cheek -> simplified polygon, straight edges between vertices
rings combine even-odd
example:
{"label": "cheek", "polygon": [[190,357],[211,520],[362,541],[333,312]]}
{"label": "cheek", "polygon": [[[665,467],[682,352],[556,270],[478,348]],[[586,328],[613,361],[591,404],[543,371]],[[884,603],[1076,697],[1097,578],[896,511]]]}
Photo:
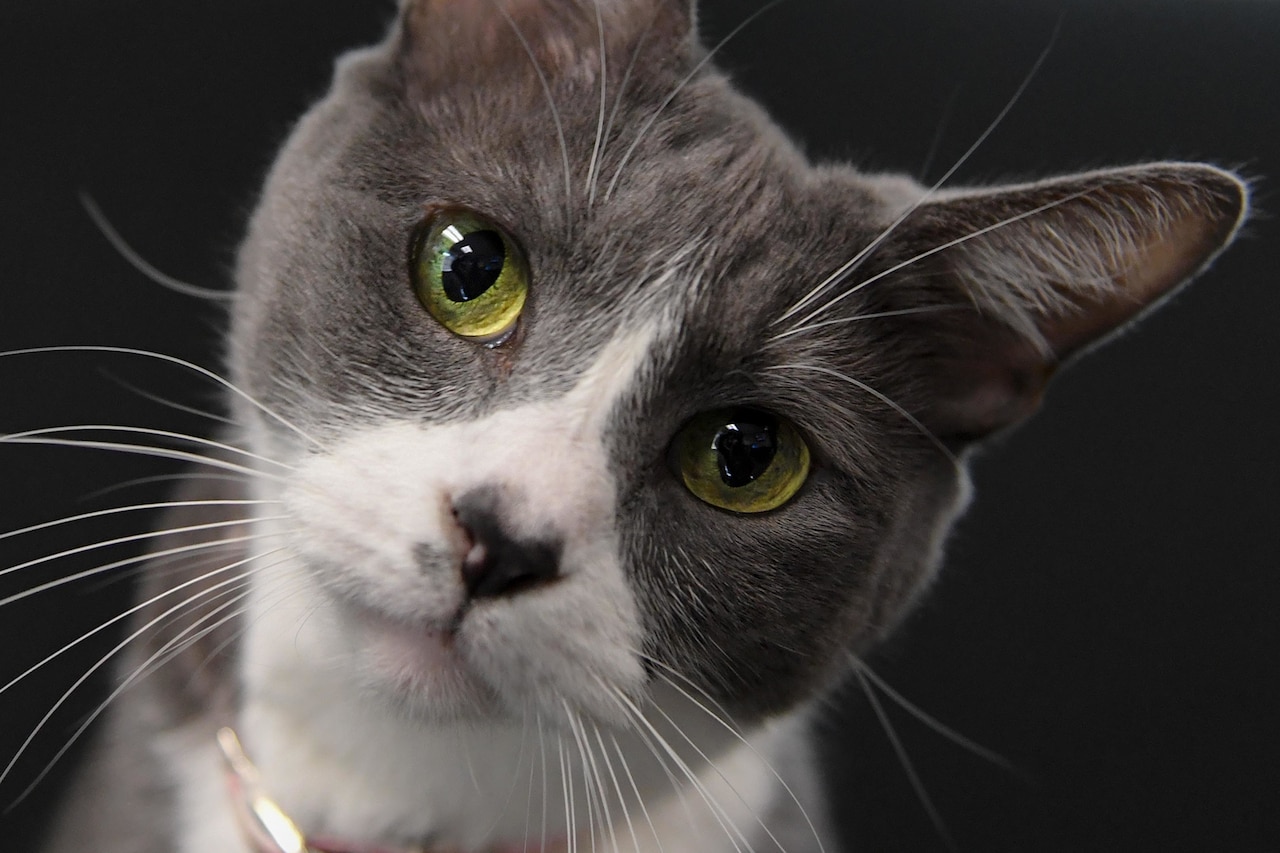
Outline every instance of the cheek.
{"label": "cheek", "polygon": [[707,691],[745,720],[782,710],[822,689],[833,673],[844,668],[852,641],[875,620],[876,583],[875,554],[883,535],[876,524],[823,495],[809,493],[784,511],[748,517],[733,516],[689,503],[678,510],[655,499],[636,509],[625,544],[656,665],[655,678],[667,668]]}

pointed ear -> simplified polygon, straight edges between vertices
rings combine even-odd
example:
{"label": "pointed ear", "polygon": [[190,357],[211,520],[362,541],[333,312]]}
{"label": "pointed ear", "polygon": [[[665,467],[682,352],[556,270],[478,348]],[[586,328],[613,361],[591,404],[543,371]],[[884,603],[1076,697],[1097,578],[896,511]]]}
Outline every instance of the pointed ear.
{"label": "pointed ear", "polygon": [[1035,410],[1048,379],[1060,363],[1123,326],[1202,269],[1230,242],[1247,212],[1248,188],[1233,174],[1207,165],[1167,163],[1090,173],[1045,182],[969,192],[953,192],[921,206],[903,225],[901,251],[911,256],[932,251],[936,262],[927,295],[914,297],[917,301],[970,305],[974,310],[941,311],[930,320],[932,405],[922,419],[939,436],[961,441],[981,437],[1023,419]]}
{"label": "pointed ear", "polygon": [[410,81],[428,92],[459,83],[474,84],[494,81],[496,74],[534,75],[541,73],[552,79],[579,67],[598,75],[602,40],[613,59],[629,60],[632,51],[641,45],[669,51],[678,46],[688,51],[694,40],[694,14],[692,0],[401,0],[401,53]]}

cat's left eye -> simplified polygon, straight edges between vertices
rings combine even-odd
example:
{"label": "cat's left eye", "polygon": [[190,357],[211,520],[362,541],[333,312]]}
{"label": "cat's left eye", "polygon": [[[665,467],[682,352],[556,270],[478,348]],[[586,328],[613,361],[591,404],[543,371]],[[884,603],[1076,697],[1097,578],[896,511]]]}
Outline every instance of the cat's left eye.
{"label": "cat's left eye", "polygon": [[452,209],[438,212],[420,226],[414,241],[411,272],[417,296],[429,313],[446,328],[462,337],[491,345],[503,343],[513,330],[525,306],[529,289],[528,265],[519,247],[500,227],[469,211]]}
{"label": "cat's left eye", "polygon": [[700,500],[722,509],[745,514],[765,512],[781,507],[792,499],[808,478],[811,461],[809,449],[796,427],[786,420],[761,409],[738,407],[708,412],[695,417],[678,432],[673,447],[674,461],[685,486]]}

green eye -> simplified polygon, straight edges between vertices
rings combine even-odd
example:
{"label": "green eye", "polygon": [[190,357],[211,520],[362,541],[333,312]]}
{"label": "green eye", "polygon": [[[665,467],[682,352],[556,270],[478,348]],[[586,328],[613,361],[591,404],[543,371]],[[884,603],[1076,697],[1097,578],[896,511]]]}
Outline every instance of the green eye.
{"label": "green eye", "polygon": [[446,328],[462,337],[494,345],[501,343],[514,328],[527,300],[529,285],[528,266],[517,245],[498,227],[475,214],[454,210],[440,213],[426,221],[420,229],[413,248],[412,273],[417,296],[432,316]]}
{"label": "green eye", "polygon": [[758,513],[776,509],[789,501],[806,481],[810,468],[810,452],[797,430],[790,423],[767,412],[749,408],[732,408],[700,414],[684,426],[674,440],[675,461],[685,485],[696,497],[713,506],[738,513]]}

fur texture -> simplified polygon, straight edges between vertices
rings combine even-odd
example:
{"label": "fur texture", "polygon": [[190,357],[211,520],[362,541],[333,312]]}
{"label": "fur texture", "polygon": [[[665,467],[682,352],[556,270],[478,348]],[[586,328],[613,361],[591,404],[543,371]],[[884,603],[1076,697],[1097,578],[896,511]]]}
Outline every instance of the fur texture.
{"label": "fur texture", "polygon": [[[962,460],[972,444],[1027,417],[1059,364],[1124,324],[1204,266],[1230,239],[1246,210],[1246,190],[1233,175],[1202,164],[1154,164],[1009,187],[931,192],[906,179],[811,163],[708,61],[687,4],[666,0],[522,0],[451,3],[411,0],[385,42],[340,61],[331,93],[302,120],[272,171],[240,256],[229,353],[239,445],[268,461],[231,496],[262,501],[251,517],[224,514],[225,569],[157,562],[148,583],[160,613],[203,591],[150,635],[142,659],[182,649],[165,675],[122,700],[48,849],[240,851],[222,792],[212,733],[234,723],[261,769],[267,789],[308,834],[392,845],[430,844],[472,850],[566,836],[620,850],[711,851],[832,849],[806,742],[807,709],[846,669],[845,652],[869,648],[898,622],[935,572],[946,532],[968,495]],[[494,348],[452,334],[426,312],[411,286],[411,249],[423,219],[456,205],[478,212],[514,238],[533,271],[529,300],[512,337]],[[672,468],[672,438],[698,413],[747,404],[794,422],[816,461],[800,493],[773,512],[738,516],[697,500]],[[554,561],[553,579],[499,595],[477,595],[464,576],[471,549],[498,544]],[[127,791],[107,769],[127,764],[166,821],[117,823]],[[222,520],[193,507],[186,529]],[[160,736],[139,734],[141,708]],[[161,543],[170,552],[204,528]]]}

